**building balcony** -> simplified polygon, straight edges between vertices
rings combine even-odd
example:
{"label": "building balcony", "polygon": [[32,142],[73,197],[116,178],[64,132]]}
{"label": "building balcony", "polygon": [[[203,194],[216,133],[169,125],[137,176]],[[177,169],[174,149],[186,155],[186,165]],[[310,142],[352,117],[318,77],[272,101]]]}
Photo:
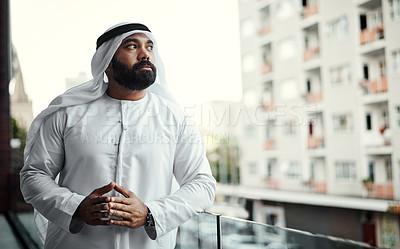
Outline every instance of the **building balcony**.
{"label": "building balcony", "polygon": [[276,148],[275,140],[268,140],[264,142],[264,149],[267,150],[272,150]]}
{"label": "building balcony", "polygon": [[275,105],[274,101],[269,101],[271,102],[265,103],[262,104],[264,108],[265,111],[270,112],[275,110]]}
{"label": "building balcony", "polygon": [[311,16],[316,15],[319,11],[318,4],[315,3],[315,4],[306,5],[303,9],[302,12],[302,16],[303,18],[307,18]]}
{"label": "building balcony", "polygon": [[368,198],[379,199],[388,199],[393,200],[394,198],[394,193],[393,184],[391,183],[378,183],[368,182],[368,181],[363,183],[365,189],[366,189]]}
{"label": "building balcony", "polygon": [[265,36],[269,35],[272,31],[272,29],[271,25],[267,25],[267,26],[262,27],[259,32],[261,36]]}
{"label": "building balcony", "polygon": [[269,189],[275,189],[275,190],[279,189],[279,181],[276,179],[270,177],[266,177],[265,176],[264,181]]}
{"label": "building balcony", "polygon": [[384,26],[382,25],[380,25],[370,29],[365,29],[361,31],[360,36],[360,44],[362,45],[376,41],[384,38]]}
{"label": "building balcony", "polygon": [[386,92],[388,91],[388,87],[387,78],[386,76],[380,76],[382,77],[378,80],[371,81],[369,80],[364,80],[360,82],[360,86],[363,91],[364,94],[374,94]]}
{"label": "building balcony", "polygon": [[310,191],[313,193],[322,194],[326,194],[327,192],[327,186],[326,182],[310,180],[308,183],[308,184],[310,187]]}
{"label": "building balcony", "polygon": [[308,103],[317,103],[322,102],[323,98],[323,96],[322,92],[308,92],[304,94],[303,97],[306,101]]}
{"label": "building balcony", "polygon": [[319,57],[320,48],[319,46],[311,49],[306,50],[303,55],[303,59],[304,61],[308,61]]}
{"label": "building balcony", "polygon": [[308,139],[307,148],[309,149],[313,149],[324,148],[324,137],[320,136],[322,137],[309,136]]}
{"label": "building balcony", "polygon": [[272,72],[272,63],[270,62],[265,62],[262,67],[261,72],[263,74],[267,74],[271,72]]}

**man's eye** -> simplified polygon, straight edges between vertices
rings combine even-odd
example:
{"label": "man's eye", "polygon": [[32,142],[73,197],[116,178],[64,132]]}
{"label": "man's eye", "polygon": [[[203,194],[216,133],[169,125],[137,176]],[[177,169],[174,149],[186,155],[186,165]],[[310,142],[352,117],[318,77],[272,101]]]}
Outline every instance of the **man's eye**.
{"label": "man's eye", "polygon": [[134,49],[138,48],[137,47],[135,44],[131,44],[127,46],[127,48]]}
{"label": "man's eye", "polygon": [[148,50],[151,51],[153,51],[153,46],[148,46]]}

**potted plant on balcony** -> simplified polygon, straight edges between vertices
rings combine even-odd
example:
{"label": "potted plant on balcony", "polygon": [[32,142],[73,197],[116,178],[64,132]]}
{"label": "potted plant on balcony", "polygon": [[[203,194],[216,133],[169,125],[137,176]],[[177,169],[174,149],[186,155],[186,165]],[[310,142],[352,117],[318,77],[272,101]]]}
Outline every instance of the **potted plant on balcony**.
{"label": "potted plant on balcony", "polygon": [[367,178],[366,178],[362,180],[364,187],[369,191],[367,192],[372,192],[374,188],[374,179],[371,177]]}

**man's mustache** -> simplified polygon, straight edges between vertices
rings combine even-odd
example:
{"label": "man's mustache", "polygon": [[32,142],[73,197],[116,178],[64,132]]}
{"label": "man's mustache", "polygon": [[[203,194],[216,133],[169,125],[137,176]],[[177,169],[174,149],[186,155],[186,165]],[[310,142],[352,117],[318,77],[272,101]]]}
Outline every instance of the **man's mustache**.
{"label": "man's mustache", "polygon": [[146,60],[142,60],[144,61],[141,61],[137,63],[133,66],[133,70],[136,71],[140,69],[145,66],[149,66],[152,70],[154,73],[155,69],[154,63],[153,65],[150,61]]}

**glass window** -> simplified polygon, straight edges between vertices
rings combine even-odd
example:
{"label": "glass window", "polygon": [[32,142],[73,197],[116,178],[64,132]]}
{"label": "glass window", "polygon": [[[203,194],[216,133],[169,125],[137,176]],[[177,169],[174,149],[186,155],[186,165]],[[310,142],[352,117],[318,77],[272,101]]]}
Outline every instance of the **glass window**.
{"label": "glass window", "polygon": [[298,96],[299,93],[297,81],[293,79],[290,79],[288,80],[283,81],[279,84],[281,85],[280,92],[281,98],[284,100],[292,99]]}
{"label": "glass window", "polygon": [[390,16],[393,21],[398,20],[400,20],[400,0],[389,0],[389,10]]}
{"label": "glass window", "polygon": [[353,128],[353,124],[352,115],[350,114],[338,114],[340,115],[335,115],[333,116],[334,130],[336,132],[342,132],[351,131]]}
{"label": "glass window", "polygon": [[254,72],[254,71],[256,67],[256,61],[254,55],[250,54],[246,55],[245,55],[242,61],[243,72],[245,73],[249,73]]}
{"label": "glass window", "polygon": [[400,128],[400,105],[398,105],[397,107],[396,105],[397,117],[397,127]]}
{"label": "glass window", "polygon": [[335,161],[336,179],[336,180],[343,181],[355,181],[357,177],[356,178],[356,174],[355,163],[352,161],[337,161],[336,163]]}
{"label": "glass window", "polygon": [[278,19],[283,20],[288,18],[294,15],[295,13],[295,7],[293,1],[294,0],[282,0],[278,2],[277,7],[277,15]]}
{"label": "glass window", "polygon": [[279,55],[279,59],[284,61],[295,57],[296,53],[296,48],[294,40],[295,39],[289,38],[286,39],[280,42],[279,47],[278,53]]}
{"label": "glass window", "polygon": [[347,64],[343,64],[345,65],[336,66],[331,68],[330,71],[331,84],[334,85],[348,84],[351,83],[351,73],[350,66]]}
{"label": "glass window", "polygon": [[249,174],[252,175],[256,175],[257,173],[257,166],[255,162],[251,162],[250,164],[249,162]]}
{"label": "glass window", "polygon": [[300,166],[298,162],[294,161],[290,161],[288,165],[288,167],[286,173],[287,178],[294,179],[299,179],[300,177]]}
{"label": "glass window", "polygon": [[284,130],[284,134],[289,136],[293,136],[297,134],[296,124],[297,123],[292,120],[288,121],[285,124]]}
{"label": "glass window", "polygon": [[343,16],[329,23],[328,24],[328,37],[332,40],[340,40],[344,39],[347,36],[348,32],[348,21],[346,16]]}
{"label": "glass window", "polygon": [[397,50],[396,50],[392,52],[393,68],[394,72],[400,73],[400,49],[399,49]]}
{"label": "glass window", "polygon": [[248,19],[245,19],[241,24],[241,34],[243,38],[246,38],[251,36],[255,34],[255,26],[252,20]]}

